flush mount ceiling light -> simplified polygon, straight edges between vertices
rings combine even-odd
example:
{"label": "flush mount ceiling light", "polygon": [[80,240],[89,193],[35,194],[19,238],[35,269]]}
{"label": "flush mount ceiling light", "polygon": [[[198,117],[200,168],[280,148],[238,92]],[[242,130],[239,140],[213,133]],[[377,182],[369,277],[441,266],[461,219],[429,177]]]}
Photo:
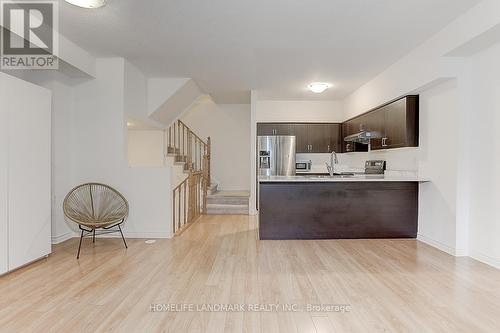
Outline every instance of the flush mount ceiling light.
{"label": "flush mount ceiling light", "polygon": [[324,82],[315,82],[308,85],[309,90],[310,90],[314,93],[321,93],[331,87],[331,84]]}
{"label": "flush mount ceiling light", "polygon": [[89,9],[97,8],[101,7],[105,5],[105,0],[64,0],[67,2],[74,5],[84,8],[91,8]]}

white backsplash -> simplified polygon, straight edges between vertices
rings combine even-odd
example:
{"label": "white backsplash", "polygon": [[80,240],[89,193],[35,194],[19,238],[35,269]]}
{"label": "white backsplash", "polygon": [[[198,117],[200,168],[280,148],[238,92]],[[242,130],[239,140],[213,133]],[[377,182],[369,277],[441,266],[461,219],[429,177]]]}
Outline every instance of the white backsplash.
{"label": "white backsplash", "polygon": [[[387,172],[394,173],[409,173],[413,174],[418,173],[418,148],[401,148],[382,151],[343,153],[337,154],[339,162],[338,169],[340,171],[364,171],[365,160],[385,160],[387,163]],[[296,160],[312,161],[312,172],[317,173],[327,173],[326,163],[330,164],[330,154],[320,153],[303,153],[301,154],[296,154]]]}

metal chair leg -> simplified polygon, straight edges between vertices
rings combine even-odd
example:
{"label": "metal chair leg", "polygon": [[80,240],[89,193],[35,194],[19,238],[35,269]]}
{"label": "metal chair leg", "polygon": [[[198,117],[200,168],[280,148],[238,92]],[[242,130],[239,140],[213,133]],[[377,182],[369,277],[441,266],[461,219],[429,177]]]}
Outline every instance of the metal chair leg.
{"label": "metal chair leg", "polygon": [[128,247],[123,234],[122,231],[121,227],[122,226],[118,225],[119,230],[122,237],[122,239],[126,248],[128,248]]}
{"label": "metal chair leg", "polygon": [[97,229],[93,229],[93,243],[95,243],[95,230]]}
{"label": "metal chair leg", "polygon": [[77,256],[77,260],[79,259],[81,246],[84,232],[82,229],[81,233],[81,237],[80,238],[78,251]]}

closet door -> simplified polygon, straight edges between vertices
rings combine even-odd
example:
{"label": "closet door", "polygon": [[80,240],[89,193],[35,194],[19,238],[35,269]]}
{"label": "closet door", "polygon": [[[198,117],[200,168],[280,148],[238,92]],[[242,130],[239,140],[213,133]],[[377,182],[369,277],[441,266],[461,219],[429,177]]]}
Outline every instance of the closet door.
{"label": "closet door", "polygon": [[8,153],[8,107],[7,105],[8,101],[7,96],[5,93],[5,79],[6,75],[0,72],[0,100],[2,104],[0,107],[0,275],[8,271],[8,165],[7,161]]}
{"label": "closet door", "polygon": [[11,78],[6,88],[9,101],[9,153],[8,157],[9,169],[8,219],[8,231],[9,271],[17,268],[49,254],[51,250],[51,92],[43,88],[15,78]]}

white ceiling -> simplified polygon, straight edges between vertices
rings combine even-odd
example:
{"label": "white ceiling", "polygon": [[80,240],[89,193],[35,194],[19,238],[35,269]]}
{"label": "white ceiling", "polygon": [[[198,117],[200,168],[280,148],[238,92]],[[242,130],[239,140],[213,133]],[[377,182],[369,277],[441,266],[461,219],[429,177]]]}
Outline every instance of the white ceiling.
{"label": "white ceiling", "polygon": [[[107,6],[94,10],[84,10],[61,1],[60,29],[62,33],[94,54],[124,56],[150,76],[191,77],[218,102],[230,101],[234,102],[248,100],[248,90],[256,89],[267,99],[338,99],[348,94],[434,34],[462,13],[480,1],[476,0],[211,0],[107,0]],[[307,91],[306,85],[313,81],[327,81],[335,85],[324,94],[316,95]]]}

